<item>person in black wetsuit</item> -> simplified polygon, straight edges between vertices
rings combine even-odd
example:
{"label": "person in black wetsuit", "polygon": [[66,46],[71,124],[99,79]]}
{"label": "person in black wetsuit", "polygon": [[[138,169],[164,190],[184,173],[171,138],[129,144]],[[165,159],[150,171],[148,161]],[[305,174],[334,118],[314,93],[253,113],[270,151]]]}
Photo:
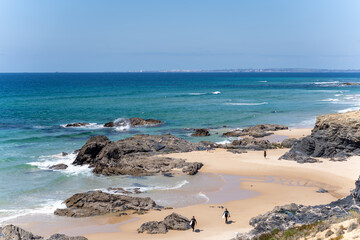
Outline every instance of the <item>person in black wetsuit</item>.
{"label": "person in black wetsuit", "polygon": [[193,216],[191,220],[190,221],[190,225],[193,230],[194,233],[195,230],[195,225],[197,225],[197,222],[194,216]]}
{"label": "person in black wetsuit", "polygon": [[227,211],[227,207],[223,213],[223,215],[225,219],[225,223],[227,224],[228,222],[228,218],[230,218],[230,214],[228,210]]}

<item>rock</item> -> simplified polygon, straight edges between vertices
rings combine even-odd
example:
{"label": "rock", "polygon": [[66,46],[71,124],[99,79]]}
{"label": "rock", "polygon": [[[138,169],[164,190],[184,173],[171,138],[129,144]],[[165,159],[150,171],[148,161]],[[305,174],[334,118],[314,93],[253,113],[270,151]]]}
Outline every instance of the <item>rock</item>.
{"label": "rock", "polygon": [[248,138],[243,138],[245,139],[238,140],[234,140],[232,143],[232,147],[239,149],[258,150],[271,149],[275,148],[274,145],[267,140],[259,140]]}
{"label": "rock", "polygon": [[311,135],[303,138],[291,148],[289,152],[283,155],[280,159],[299,161],[316,162],[314,158],[321,157],[342,160],[355,155],[360,155],[360,111],[354,111],[352,112],[324,115],[319,116],[313,129]]}
{"label": "rock", "polygon": [[210,134],[208,130],[203,128],[204,129],[195,129],[195,132],[190,136],[203,136],[201,137],[206,136],[210,136]]}
{"label": "rock", "polygon": [[290,138],[288,139],[284,139],[281,144],[282,147],[286,148],[290,148],[294,146],[295,144],[299,142],[299,140],[295,138]]}
{"label": "rock", "polygon": [[76,194],[64,201],[66,205],[67,209],[58,209],[53,213],[58,216],[79,217],[84,217],[100,215],[111,213],[123,212],[128,210],[145,211],[152,209],[160,210],[161,208],[149,197],[145,198],[135,197],[105,193],[101,191],[91,191],[93,192],[80,193]]}
{"label": "rock", "polygon": [[340,85],[351,86],[356,85],[360,85],[360,83],[356,83],[346,82],[345,83],[341,83]]}
{"label": "rock", "polygon": [[247,153],[247,151],[243,149],[229,149],[226,151],[231,152],[235,154],[238,154]]}
{"label": "rock", "polygon": [[49,167],[49,169],[56,170],[61,170],[69,168],[68,167],[68,165],[64,164],[55,164],[57,165],[53,165]]}
{"label": "rock", "polygon": [[339,237],[343,235],[345,233],[343,228],[341,227],[337,230],[336,235],[338,237]]}
{"label": "rock", "polygon": [[165,217],[164,221],[163,221],[167,228],[167,229],[176,230],[186,230],[190,229],[189,221],[190,220],[176,213],[172,213],[172,214]]}
{"label": "rock", "polygon": [[348,228],[347,232],[350,232],[358,228],[359,224],[358,224],[354,222],[350,224]]}
{"label": "rock", "polygon": [[89,123],[84,122],[80,123],[82,122],[77,122],[79,123],[74,123],[66,124],[65,127],[81,127],[89,125]]}
{"label": "rock", "polygon": [[68,154],[69,153],[63,152],[62,151],[62,156],[67,156]]}
{"label": "rock", "polygon": [[159,222],[155,221],[145,222],[147,223],[142,224],[140,228],[138,229],[138,233],[142,233],[146,232],[150,234],[160,234],[158,233],[164,234],[169,230],[186,230],[190,229],[189,220],[186,218],[178,214],[174,213],[171,213],[173,214],[166,216],[164,220]]}
{"label": "rock", "polygon": [[[349,216],[352,211],[360,212],[360,177],[355,183],[355,188],[349,196],[330,203],[322,205],[310,206],[299,205],[294,203],[283,206],[277,206],[271,211],[253,218],[250,220],[249,224],[255,228],[246,234],[240,234],[238,239],[247,239],[239,237],[246,237],[253,239],[263,234],[268,233],[275,229],[278,229],[282,231],[292,227],[304,224],[311,224],[317,221],[322,221],[334,218],[343,218]],[[335,233],[331,231],[327,233],[328,237]],[[338,232],[342,235],[344,232]]]}
{"label": "rock", "polygon": [[329,230],[325,233],[325,237],[328,238],[335,233],[331,230]]}
{"label": "rock", "polygon": [[124,126],[122,127],[128,126],[132,127],[147,126],[155,126],[163,123],[163,122],[159,120],[149,119],[135,118],[131,118],[129,119],[121,119],[109,122],[104,124],[104,127],[117,127]]}
{"label": "rock", "polygon": [[143,135],[139,134],[116,142],[112,142],[104,136],[98,136],[90,138],[80,151],[73,163],[75,165],[83,165],[87,164],[93,168],[93,172],[97,174],[110,175],[126,175],[141,176],[164,172],[169,172],[175,168],[181,168],[185,172],[191,175],[196,173],[198,169],[202,167],[202,163],[188,163],[181,159],[174,159],[160,156],[156,156],[157,154],[177,152],[187,152],[193,150],[197,150],[205,146],[201,143],[192,143],[180,138],[174,136],[170,134],[160,135]]}
{"label": "rock", "polygon": [[43,237],[34,235],[30,232],[27,231],[23,229],[13,225],[6,225],[6,226],[2,228],[1,233],[3,236],[4,237],[0,237],[0,240],[2,239],[5,240],[29,240],[44,239]]}
{"label": "rock", "polygon": [[274,133],[269,133],[269,131],[274,131],[288,129],[288,127],[286,126],[275,124],[260,124],[262,125],[257,125],[240,130],[237,130],[229,132],[223,134],[223,136],[228,137],[234,137],[247,136],[251,136],[257,138],[259,138],[273,134]]}
{"label": "rock", "polygon": [[321,188],[320,188],[315,192],[322,193],[328,193],[328,190]]}
{"label": "rock", "polygon": [[141,225],[142,226],[138,229],[137,230],[138,233],[142,233],[146,232],[149,234],[165,234],[167,231],[166,225],[162,222],[152,221],[148,222],[147,222]]}
{"label": "rock", "polygon": [[46,240],[86,240],[88,239],[82,236],[78,236],[72,237],[67,236],[64,234],[55,234],[53,235],[49,238]]}
{"label": "rock", "polygon": [[[44,240],[44,238],[43,237],[34,235],[30,232],[26,231],[23,229],[13,225],[8,225],[1,229],[0,227],[1,232],[0,236],[0,240],[35,240],[40,239]],[[81,236],[71,237],[67,236],[63,234],[55,234],[46,240],[87,240],[87,238]]]}
{"label": "rock", "polygon": [[147,125],[151,126],[155,126],[163,123],[162,121],[158,120],[150,119],[134,118],[129,118],[131,127],[142,126]]}
{"label": "rock", "polygon": [[190,175],[195,175],[198,171],[203,165],[204,164],[197,162],[193,162],[195,163],[189,163],[185,166],[184,167],[182,170],[182,172],[186,173]]}

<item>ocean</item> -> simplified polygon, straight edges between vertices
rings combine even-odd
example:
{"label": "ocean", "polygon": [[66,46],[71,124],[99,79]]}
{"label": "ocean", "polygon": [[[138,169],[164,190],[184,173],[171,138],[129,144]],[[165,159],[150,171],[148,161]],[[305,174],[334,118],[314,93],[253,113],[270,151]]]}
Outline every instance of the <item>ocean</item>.
{"label": "ocean", "polygon": [[[317,115],[360,109],[360,86],[344,86],[339,84],[346,82],[360,83],[360,73],[5,73],[1,73],[0,81],[0,224],[19,216],[37,213],[50,214],[58,207],[62,207],[62,201],[75,193],[98,189],[105,190],[109,187],[120,187],[131,189],[138,187],[161,204],[171,206],[181,206],[209,201],[205,193],[221,187],[220,176],[179,176],[171,178],[160,176],[141,177],[117,176],[109,177],[93,175],[87,167],[72,166],[62,171],[49,171],[49,166],[58,163],[70,164],[77,156],[71,152],[79,148],[92,136],[102,134],[113,140],[118,140],[137,134],[159,134],[170,133],[191,141],[208,140],[218,142],[229,141],[218,132],[224,126],[231,128],[242,128],[256,124],[269,123],[284,124],[291,127],[312,127]],[[152,118],[164,121],[159,127],[116,128],[102,128],[104,123],[118,119],[131,117]],[[192,128],[210,128],[212,135],[208,137],[191,137]],[[75,128],[64,128],[65,124],[74,122],[90,122],[90,126]],[[71,153],[63,157],[62,152]]]}

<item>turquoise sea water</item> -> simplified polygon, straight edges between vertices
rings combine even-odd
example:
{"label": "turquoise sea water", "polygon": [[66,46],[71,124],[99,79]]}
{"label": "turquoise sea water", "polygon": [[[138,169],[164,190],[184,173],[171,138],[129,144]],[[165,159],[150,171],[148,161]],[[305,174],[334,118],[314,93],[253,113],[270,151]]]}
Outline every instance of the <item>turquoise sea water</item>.
{"label": "turquoise sea water", "polygon": [[[141,188],[157,197],[162,189],[184,189],[194,178],[186,176],[172,178],[158,177],[134,178],[125,176],[111,177],[103,177],[93,176],[87,167],[71,167],[64,171],[51,171],[47,168],[54,163],[71,163],[75,155],[61,156],[61,152],[72,152],[82,146],[89,137],[103,133],[112,140],[118,140],[138,133],[161,134],[169,132],[192,141],[209,140],[219,142],[227,139],[215,134],[207,138],[191,138],[189,128],[206,127],[215,129],[225,125],[232,128],[240,128],[262,123],[274,123],[306,127],[313,126],[316,115],[360,109],[360,86],[338,86],[343,82],[360,82],[360,73],[56,73],[44,74],[0,74],[0,222],[7,220],[19,215],[38,212],[49,213],[71,194],[83,191],[113,187]],[[152,118],[161,120],[166,123],[158,127],[129,128],[121,129],[103,129],[102,124],[115,119],[130,117]],[[90,127],[78,128],[63,128],[63,124],[82,121],[92,123]],[[183,202],[195,197],[186,195]],[[203,196],[199,193],[197,196],[200,202]],[[167,204],[175,204],[169,200]],[[200,182],[202,176],[198,176]]]}

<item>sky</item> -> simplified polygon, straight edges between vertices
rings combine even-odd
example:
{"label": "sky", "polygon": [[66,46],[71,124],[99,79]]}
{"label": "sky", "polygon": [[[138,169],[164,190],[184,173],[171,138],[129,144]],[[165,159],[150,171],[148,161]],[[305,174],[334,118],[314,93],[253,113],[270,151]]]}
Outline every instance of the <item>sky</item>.
{"label": "sky", "polygon": [[0,72],[94,72],[143,71],[181,69],[204,69],[289,68],[360,69],[360,0],[194,0],[5,0],[0,0]]}

